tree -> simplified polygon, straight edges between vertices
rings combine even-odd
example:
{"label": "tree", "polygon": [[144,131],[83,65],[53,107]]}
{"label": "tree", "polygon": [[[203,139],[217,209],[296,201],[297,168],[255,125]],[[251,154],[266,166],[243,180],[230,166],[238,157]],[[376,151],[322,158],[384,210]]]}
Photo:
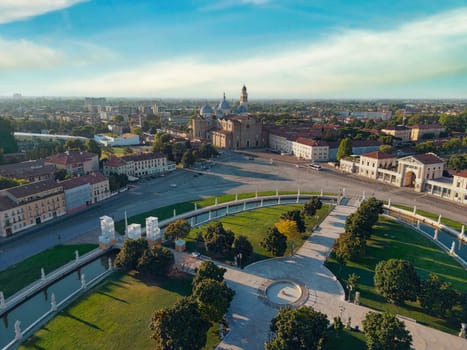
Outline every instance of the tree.
{"label": "tree", "polygon": [[179,219],[169,224],[164,231],[164,235],[167,240],[173,240],[182,238],[186,237],[189,233],[191,229],[191,225],[185,220],[183,219]]}
{"label": "tree", "polygon": [[208,226],[204,235],[205,245],[206,251],[215,255],[224,255],[230,253],[231,248],[235,238],[234,233],[230,230],[225,230],[221,222],[216,222]]}
{"label": "tree", "polygon": [[421,153],[436,152],[437,150],[437,148],[432,141],[425,141],[427,142],[422,142],[417,144],[415,147],[416,154],[417,153]]}
{"label": "tree", "polygon": [[205,346],[207,338],[207,332],[210,327],[210,322],[203,317],[199,308],[197,301],[189,297],[181,299],[171,308],[164,308],[154,312],[149,328],[153,332],[151,337],[155,342],[155,348],[158,350],[182,350],[186,349],[197,350]]}
{"label": "tree", "polygon": [[342,139],[339,144],[336,157],[337,157],[337,160],[339,160],[344,157],[349,156],[352,154],[352,142],[350,138],[346,137],[347,138]]}
{"label": "tree", "polygon": [[374,284],[378,291],[391,302],[403,304],[406,300],[415,301],[419,290],[420,284],[419,278],[414,267],[410,262],[398,259],[389,259],[389,260],[378,263],[375,269]]}
{"label": "tree", "polygon": [[461,148],[462,142],[460,138],[451,138],[451,139],[444,143],[443,143],[441,147],[443,151],[447,153],[452,152],[456,152]]}
{"label": "tree", "polygon": [[18,148],[13,132],[14,132],[13,125],[9,118],[0,117],[0,149],[2,149],[4,154],[17,152]]}
{"label": "tree", "polygon": [[367,346],[368,350],[383,350],[387,349],[402,350],[411,350],[412,337],[402,321],[398,320],[394,315],[386,312],[382,314],[374,312],[368,312],[364,320],[362,321],[367,342]]}
{"label": "tree", "polygon": [[322,207],[322,202],[320,198],[316,196],[313,196],[309,201],[304,204],[304,206],[303,210],[304,214],[308,216],[312,216],[316,214],[317,210],[321,209]]}
{"label": "tree", "polygon": [[182,159],[181,157],[181,162],[184,168],[189,168],[194,165],[195,161],[195,156],[194,158],[193,150],[189,149],[187,149],[183,154]]}
{"label": "tree", "polygon": [[85,147],[87,152],[98,154],[99,159],[101,156],[102,151],[101,148],[97,142],[93,139],[87,139],[85,143]]}
{"label": "tree", "polygon": [[467,169],[467,154],[455,154],[450,157],[448,161],[448,167],[457,171],[461,171],[462,170]]}
{"label": "tree", "polygon": [[206,143],[204,144],[202,144],[199,150],[199,155],[201,158],[205,158],[207,159],[218,155],[218,152],[212,144]]}
{"label": "tree", "polygon": [[85,151],[86,149],[86,148],[83,142],[79,139],[70,139],[65,142],[64,148],[67,150],[72,150]]}
{"label": "tree", "polygon": [[130,239],[125,240],[119,252],[116,257],[115,262],[116,266],[120,267],[125,270],[131,270],[136,268],[139,260],[142,255],[143,255],[144,251],[148,249],[148,244],[145,238],[140,238],[136,240]]}
{"label": "tree", "polygon": [[55,180],[63,181],[67,176],[68,174],[66,170],[67,169],[57,169],[54,174]]}
{"label": "tree", "polygon": [[13,187],[20,186],[20,185],[28,183],[28,181],[24,179],[13,179],[0,176],[0,190]]}
{"label": "tree", "polygon": [[455,290],[453,290],[451,284],[440,279],[438,275],[430,273],[428,279],[421,282],[418,298],[421,306],[426,310],[435,314],[444,315],[454,307],[458,299],[458,296]]}
{"label": "tree", "polygon": [[227,311],[235,294],[233,290],[227,286],[225,282],[221,282],[211,279],[205,279],[194,286],[193,293],[193,297],[198,301],[200,310],[204,317],[212,322],[217,322],[221,320]]}
{"label": "tree", "polygon": [[192,282],[193,286],[195,286],[205,279],[210,279],[215,280],[221,282],[224,280],[224,275],[227,270],[225,268],[219,267],[210,261],[203,261],[197,270],[196,269],[196,274]]}
{"label": "tree", "polygon": [[174,263],[174,256],[172,252],[168,249],[164,247],[152,247],[145,250],[139,259],[136,268],[139,271],[148,275],[155,276],[166,276],[170,270]]}
{"label": "tree", "polygon": [[248,259],[253,253],[253,247],[249,240],[248,240],[246,236],[240,235],[234,241],[233,246],[235,255],[242,254],[242,258],[244,261]]}
{"label": "tree", "polygon": [[323,344],[326,332],[329,322],[326,315],[315,310],[311,307],[305,306],[295,309],[285,308],[281,308],[276,316],[271,322],[270,330],[275,337],[264,345],[266,350],[301,350],[316,349]]}
{"label": "tree", "polygon": [[292,220],[288,220],[282,219],[275,223],[275,226],[279,231],[281,233],[287,237],[287,239],[292,240],[300,239],[301,236],[298,230],[296,222]]}
{"label": "tree", "polygon": [[291,220],[296,222],[298,231],[302,233],[303,232],[305,232],[306,228],[302,212],[299,210],[292,210],[291,211],[287,211],[287,212],[282,214],[280,218],[286,220]]}
{"label": "tree", "polygon": [[267,235],[264,238],[260,243],[260,245],[275,256],[282,256],[285,252],[287,248],[287,240],[286,236],[280,233],[276,226],[268,229]]}
{"label": "tree", "polygon": [[363,240],[359,237],[353,235],[349,233],[342,233],[334,243],[333,251],[336,256],[336,258],[342,262],[355,260],[355,259],[363,254],[365,250],[365,244]]}
{"label": "tree", "polygon": [[385,144],[379,146],[379,151],[390,154],[390,152],[391,154],[394,150],[393,146]]}

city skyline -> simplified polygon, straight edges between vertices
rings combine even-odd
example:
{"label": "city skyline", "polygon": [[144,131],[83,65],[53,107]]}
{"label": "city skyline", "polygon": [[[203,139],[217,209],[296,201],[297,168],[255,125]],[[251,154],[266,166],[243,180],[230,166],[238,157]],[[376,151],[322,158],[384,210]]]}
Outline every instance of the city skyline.
{"label": "city skyline", "polygon": [[140,1],[136,4],[124,1],[43,0],[34,1],[0,1],[0,96],[10,96],[16,92],[31,96],[81,96],[187,98],[217,98],[225,91],[229,99],[236,99],[243,82],[249,87],[252,99],[279,98],[323,99],[422,98],[467,98],[467,9],[462,1],[417,1],[407,2],[357,1],[350,5],[343,1],[290,1],[266,0],[180,1],[157,3],[153,1]]}

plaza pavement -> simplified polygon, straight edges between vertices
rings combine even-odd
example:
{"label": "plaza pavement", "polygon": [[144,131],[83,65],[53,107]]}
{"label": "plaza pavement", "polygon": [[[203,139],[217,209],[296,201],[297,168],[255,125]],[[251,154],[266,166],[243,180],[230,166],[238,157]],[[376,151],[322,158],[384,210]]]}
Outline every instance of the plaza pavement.
{"label": "plaza pavement", "polygon": [[[259,290],[265,284],[274,280],[290,280],[298,282],[306,286],[309,290],[309,296],[305,304],[328,315],[329,320],[336,316],[341,315],[344,322],[351,316],[352,326],[358,325],[362,329],[361,321],[370,309],[346,302],[344,298],[344,290],[334,276],[323,264],[326,258],[332,249],[333,242],[343,230],[346,217],[357,208],[351,202],[349,206],[339,205],[332,212],[323,222],[318,230],[304,244],[293,257],[286,257],[266,260],[249,265],[243,270],[226,266],[227,270],[225,278],[229,286],[234,289],[236,293],[227,316],[231,330],[216,349],[223,350],[231,350],[248,349],[255,350],[264,348],[264,342],[268,340],[270,322],[277,312],[276,308],[262,301]],[[404,321],[413,336],[413,347],[418,350],[459,350],[467,348],[467,340],[409,321]]]}

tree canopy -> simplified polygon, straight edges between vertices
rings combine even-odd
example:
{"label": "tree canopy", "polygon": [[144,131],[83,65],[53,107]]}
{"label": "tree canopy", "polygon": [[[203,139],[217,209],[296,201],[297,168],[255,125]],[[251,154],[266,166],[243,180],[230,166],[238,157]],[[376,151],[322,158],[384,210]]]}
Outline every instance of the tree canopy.
{"label": "tree canopy", "polygon": [[272,227],[268,229],[267,235],[264,238],[260,243],[260,245],[275,256],[282,256],[285,252],[287,248],[287,237],[279,232],[279,231],[276,227]]}
{"label": "tree canopy", "polygon": [[278,313],[271,322],[270,330],[275,337],[265,344],[265,350],[303,350],[316,349],[324,343],[325,335],[329,322],[326,315],[315,310],[311,307],[305,306],[295,309],[285,308],[281,308]]}
{"label": "tree canopy", "polygon": [[309,201],[304,204],[303,213],[308,216],[312,216],[316,214],[317,210],[321,209],[322,207],[322,202],[320,198],[316,196],[313,196]]}
{"label": "tree canopy", "polygon": [[346,137],[341,140],[339,144],[336,157],[338,161],[344,157],[349,156],[352,154],[352,142],[350,138]]}
{"label": "tree canopy", "polygon": [[204,235],[205,247],[207,252],[219,256],[224,255],[230,253],[231,248],[234,241],[235,237],[234,233],[230,230],[226,230],[220,222],[209,224]]}
{"label": "tree canopy", "polygon": [[389,259],[389,260],[378,263],[375,269],[374,284],[378,291],[391,302],[403,304],[406,300],[415,301],[420,287],[420,281],[418,276],[414,267],[410,262],[398,259]]}
{"label": "tree canopy", "polygon": [[300,233],[301,233],[305,232],[306,228],[302,212],[299,210],[292,210],[286,212],[282,214],[280,218],[286,220],[291,220],[296,222],[297,228]]}
{"label": "tree canopy", "polygon": [[221,267],[219,267],[211,261],[203,261],[197,270],[192,282],[194,286],[195,286],[205,279],[212,279],[221,282],[224,280],[224,275],[227,270]]}
{"label": "tree canopy", "polygon": [[207,332],[210,327],[210,322],[203,317],[198,305],[197,301],[190,297],[181,299],[171,308],[164,308],[154,312],[149,328],[153,332],[151,337],[155,342],[155,348],[159,350],[183,350],[187,349],[196,350],[203,348],[205,346],[207,338]]}
{"label": "tree canopy", "polygon": [[193,297],[198,301],[200,310],[204,317],[212,322],[216,322],[220,321],[227,311],[234,296],[235,292],[227,286],[225,282],[221,282],[213,279],[208,278],[202,280],[194,286],[193,293]]}
{"label": "tree canopy", "polygon": [[125,240],[119,252],[116,257],[115,262],[116,266],[120,267],[125,270],[131,270],[136,268],[138,263],[139,258],[143,255],[144,251],[148,249],[148,244],[145,238],[140,238],[136,240],[130,239]]}
{"label": "tree canopy", "polygon": [[402,321],[398,320],[394,315],[386,312],[382,314],[374,312],[368,312],[364,320],[362,321],[367,342],[367,346],[368,350],[383,350],[387,349],[402,350],[411,350],[412,337]]}
{"label": "tree canopy", "polygon": [[167,240],[173,240],[182,238],[186,237],[189,233],[191,229],[191,225],[185,220],[183,219],[179,219],[169,224],[164,231],[164,235]]}
{"label": "tree canopy", "polygon": [[167,275],[173,265],[175,261],[173,253],[168,249],[164,247],[152,247],[145,250],[138,260],[136,268],[138,271],[154,277],[157,276],[163,276]]}

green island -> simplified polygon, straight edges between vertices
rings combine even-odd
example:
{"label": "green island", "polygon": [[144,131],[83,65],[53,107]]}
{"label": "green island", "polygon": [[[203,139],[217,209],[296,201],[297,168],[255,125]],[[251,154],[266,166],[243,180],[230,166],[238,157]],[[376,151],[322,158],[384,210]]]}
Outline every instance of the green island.
{"label": "green island", "polygon": [[429,314],[422,308],[418,302],[406,302],[404,306],[387,303],[386,299],[376,291],[373,280],[375,267],[379,261],[394,258],[404,259],[412,263],[422,279],[426,279],[429,273],[435,273],[442,279],[452,284],[453,288],[459,292],[467,292],[467,275],[465,269],[457,263],[455,259],[450,256],[429,239],[415,231],[390,219],[380,216],[379,220],[371,237],[367,242],[367,247],[365,256],[349,262],[344,266],[339,265],[335,258],[331,256],[328,260],[326,265],[337,277],[345,288],[347,277],[353,273],[359,275],[358,289],[360,293],[360,304],[381,311],[389,311],[396,314],[400,314],[416,320],[420,323],[453,334],[457,334],[459,325]]}

